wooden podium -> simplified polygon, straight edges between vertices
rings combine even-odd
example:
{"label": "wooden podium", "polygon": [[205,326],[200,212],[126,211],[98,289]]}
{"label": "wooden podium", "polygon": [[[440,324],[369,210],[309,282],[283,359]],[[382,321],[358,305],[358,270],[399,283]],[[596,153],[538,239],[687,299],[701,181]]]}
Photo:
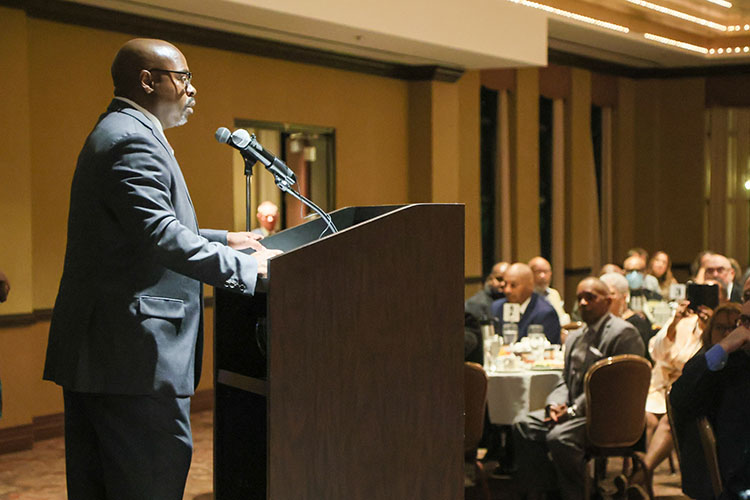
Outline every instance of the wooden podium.
{"label": "wooden podium", "polygon": [[318,239],[325,225],[318,219],[265,239],[266,246],[286,251],[269,262],[269,278],[260,283],[253,298],[217,288],[215,311],[214,499],[333,500],[455,500],[463,497],[463,268],[464,214],[462,205],[422,204],[401,206],[349,207],[330,214],[341,232]]}

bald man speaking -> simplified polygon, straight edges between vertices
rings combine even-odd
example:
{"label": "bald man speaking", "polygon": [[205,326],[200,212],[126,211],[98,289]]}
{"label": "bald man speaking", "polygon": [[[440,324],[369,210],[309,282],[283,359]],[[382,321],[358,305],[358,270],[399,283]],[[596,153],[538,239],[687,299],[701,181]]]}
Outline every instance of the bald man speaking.
{"label": "bald man speaking", "polygon": [[[185,180],[163,130],[185,124],[196,102],[191,73],[184,55],[173,45],[161,40],[133,39],[118,51],[111,68],[115,97],[86,140],[78,159],[71,189],[67,244],[63,273],[51,321],[44,377],[64,387],[67,498],[76,499],[181,500],[193,450],[189,416],[190,400],[200,377],[203,341],[202,282],[252,295],[258,274],[266,273],[268,259],[279,252],[265,249],[255,234],[199,229]],[[250,248],[256,253],[238,252]]]}
{"label": "bald man speaking", "polygon": [[526,336],[529,325],[534,324],[542,325],[549,341],[554,344],[560,344],[560,324],[558,315],[552,306],[542,297],[534,291],[534,277],[532,269],[526,263],[513,263],[505,273],[505,284],[504,288],[505,298],[492,302],[492,316],[497,318],[497,331],[501,333],[504,322],[504,307],[506,303],[514,303],[519,305],[521,316],[518,325],[518,339]]}

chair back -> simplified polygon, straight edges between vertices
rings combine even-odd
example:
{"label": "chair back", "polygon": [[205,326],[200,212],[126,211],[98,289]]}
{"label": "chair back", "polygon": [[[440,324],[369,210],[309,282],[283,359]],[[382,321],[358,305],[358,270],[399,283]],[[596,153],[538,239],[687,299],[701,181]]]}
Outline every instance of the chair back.
{"label": "chair back", "polygon": [[[680,465],[682,489],[685,494],[692,498],[718,498],[717,490],[720,494],[721,484],[714,446],[713,451],[714,466],[711,465],[710,453],[706,450],[702,433],[708,431],[713,434],[707,421],[705,423],[710,429],[702,429],[701,421],[693,416],[680,413],[671,403],[671,387],[666,394],[667,411],[674,445],[677,452]],[[707,436],[710,443],[711,437]]]}
{"label": "chair back", "polygon": [[675,411],[673,407],[672,407],[670,395],[671,390],[671,386],[667,389],[665,397],[668,421],[670,425],[670,430],[673,444],[676,454],[677,452],[678,462],[682,471],[682,456],[680,450],[681,445],[678,436],[675,425],[676,425]]}
{"label": "chair back", "polygon": [[632,446],[640,440],[645,427],[645,405],[651,378],[651,365],[645,358],[636,355],[626,354],[606,358],[597,362],[587,371],[584,381],[584,387],[586,398],[586,427],[589,444],[600,449],[611,448],[623,448]]}
{"label": "chair back", "polygon": [[712,488],[715,498],[720,498],[723,488],[718,462],[716,446],[716,441],[712,426],[706,417],[702,417],[697,420],[698,429]]}
{"label": "chair back", "polygon": [[471,450],[476,448],[482,436],[487,396],[487,376],[481,365],[471,362],[464,362],[464,375],[465,383],[464,388],[465,406],[464,410],[465,414],[465,450]]}

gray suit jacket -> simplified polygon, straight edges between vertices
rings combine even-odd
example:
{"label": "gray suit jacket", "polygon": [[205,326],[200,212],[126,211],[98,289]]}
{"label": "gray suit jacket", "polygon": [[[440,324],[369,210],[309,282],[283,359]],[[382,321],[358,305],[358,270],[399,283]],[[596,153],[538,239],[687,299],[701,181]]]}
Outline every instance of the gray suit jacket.
{"label": "gray suit jacket", "polygon": [[600,337],[594,341],[596,353],[590,348],[587,352],[582,371],[571,370],[571,354],[577,344],[581,341],[586,330],[586,326],[570,333],[566,341],[563,379],[560,383],[547,398],[547,404],[565,404],[569,406],[576,405],[580,416],[586,414],[586,403],[583,382],[586,371],[598,361],[607,357],[623,354],[645,355],[645,347],[639,333],[632,324],[608,313],[608,317],[603,326]]}
{"label": "gray suit jacket", "polygon": [[93,393],[191,395],[199,381],[202,352],[202,282],[249,293],[254,292],[257,269],[256,260],[226,246],[226,231],[199,231],[192,203],[181,171],[166,140],[142,113],[119,100],[114,99],[89,136],[80,154],[72,183],[66,252],[63,273],[51,323],[44,376],[70,390]]}

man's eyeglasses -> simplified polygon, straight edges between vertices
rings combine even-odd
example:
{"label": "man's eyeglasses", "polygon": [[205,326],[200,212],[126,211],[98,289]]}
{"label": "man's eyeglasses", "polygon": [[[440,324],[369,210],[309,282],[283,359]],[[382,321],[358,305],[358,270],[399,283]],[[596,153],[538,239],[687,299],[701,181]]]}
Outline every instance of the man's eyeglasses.
{"label": "man's eyeglasses", "polygon": [[745,315],[741,315],[737,321],[735,327],[743,326],[746,328],[750,328],[750,316]]}
{"label": "man's eyeglasses", "polygon": [[152,68],[147,71],[153,72],[154,71],[159,71],[163,72],[174,73],[180,75],[180,80],[184,85],[186,87],[191,83],[192,75],[191,71],[185,71],[171,70],[156,68]]}

